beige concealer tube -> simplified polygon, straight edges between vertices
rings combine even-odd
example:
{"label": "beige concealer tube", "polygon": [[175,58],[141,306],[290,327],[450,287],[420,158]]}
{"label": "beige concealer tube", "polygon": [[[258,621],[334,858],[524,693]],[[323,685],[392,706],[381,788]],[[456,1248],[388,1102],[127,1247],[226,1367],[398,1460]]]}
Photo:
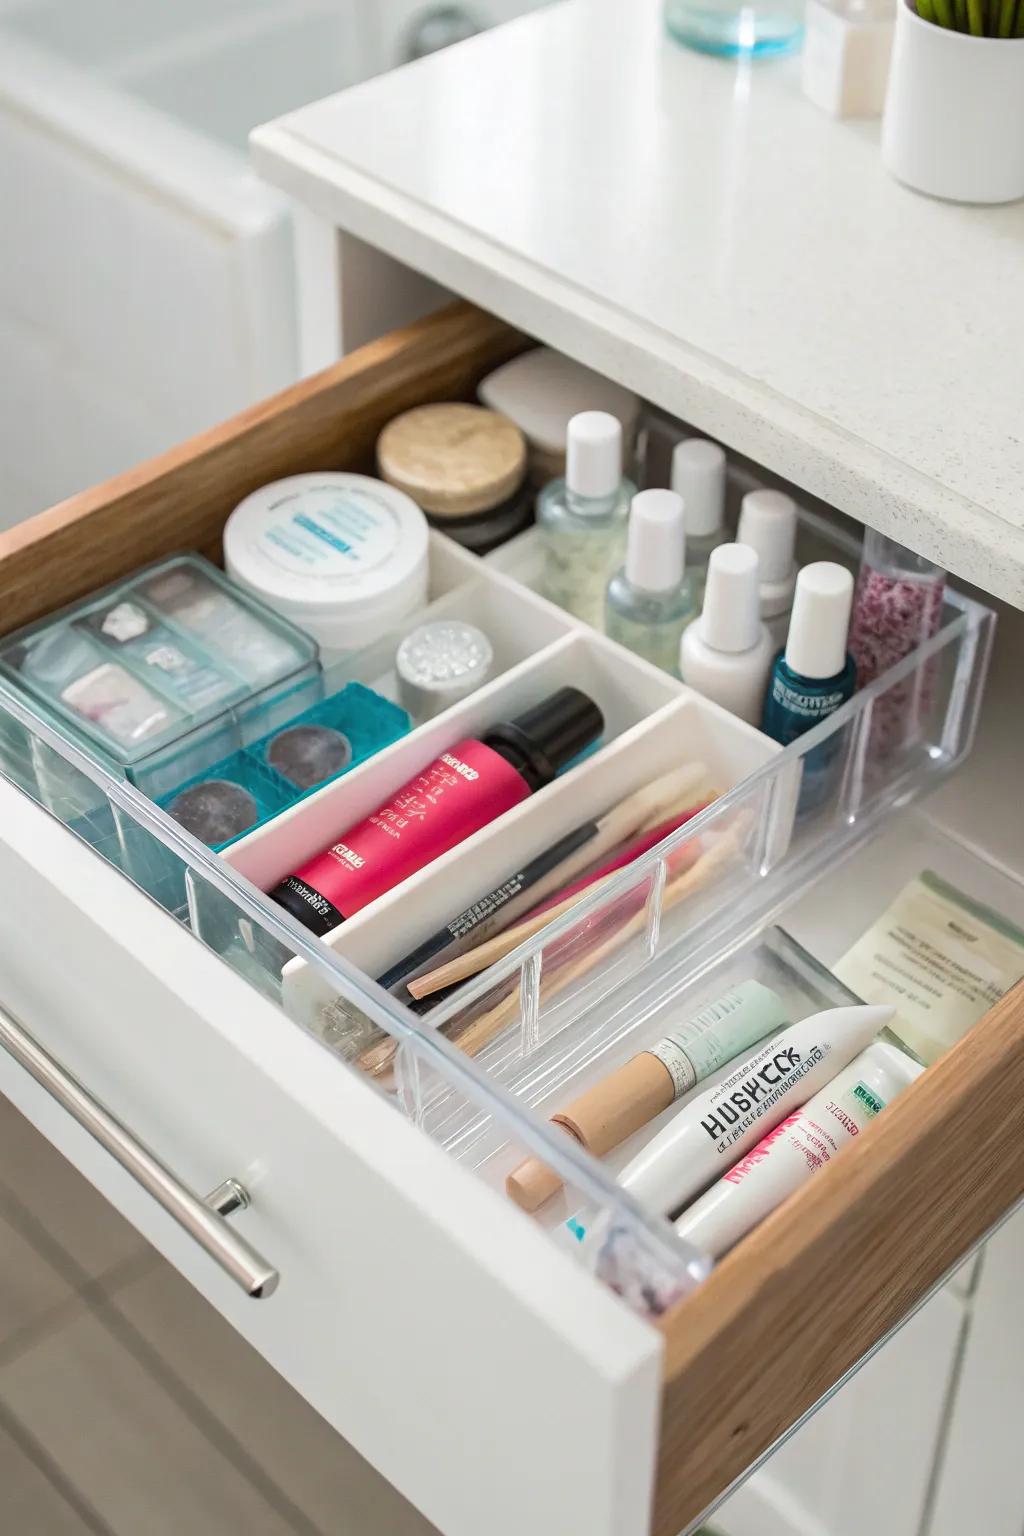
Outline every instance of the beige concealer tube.
{"label": "beige concealer tube", "polygon": [[[769,1034],[790,1022],[780,997],[762,983],[752,980],[743,982],[695,1014],[651,1048],[639,1054],[556,1113],[550,1119],[595,1156],[603,1156],[621,1144],[715,1070]],[[562,1187],[562,1179],[539,1159],[529,1158],[506,1177],[506,1193],[526,1211],[535,1211]]]}

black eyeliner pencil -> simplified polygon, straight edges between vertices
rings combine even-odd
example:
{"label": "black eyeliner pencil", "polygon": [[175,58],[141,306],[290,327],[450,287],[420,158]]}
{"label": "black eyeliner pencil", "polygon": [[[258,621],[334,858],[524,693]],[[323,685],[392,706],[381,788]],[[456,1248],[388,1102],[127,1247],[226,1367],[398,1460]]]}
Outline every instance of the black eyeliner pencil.
{"label": "black eyeliner pencil", "polygon": [[685,797],[695,795],[699,785],[706,784],[707,772],[703,764],[695,763],[668,771],[626,797],[597,818],[582,823],[452,919],[376,979],[389,992],[406,986],[409,981],[485,941],[498,931],[518,920],[524,913],[644,827],[660,823]]}
{"label": "black eyeliner pencil", "polygon": [[[601,824],[594,820],[578,826],[449,921],[377,978],[378,984],[388,991],[404,986],[418,975],[457,956],[467,947],[481,942],[500,926],[503,913],[510,903],[529,890],[571,855],[596,837]],[[431,1004],[442,999],[431,998]]]}

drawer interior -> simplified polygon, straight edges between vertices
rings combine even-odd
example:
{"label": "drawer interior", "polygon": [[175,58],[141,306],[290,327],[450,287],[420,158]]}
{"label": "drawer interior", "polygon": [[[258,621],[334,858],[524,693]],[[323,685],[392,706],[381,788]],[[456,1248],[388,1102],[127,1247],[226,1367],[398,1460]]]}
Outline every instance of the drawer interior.
{"label": "drawer interior", "polygon": [[[666,1425],[689,1418],[702,1358],[696,1345],[731,1311],[730,1275],[760,1275],[743,1253],[763,1241],[760,1229],[715,1270],[615,1186],[615,1160],[599,1165],[545,1122],[553,1107],[660,1036],[665,1023],[744,975],[776,974],[807,1013],[837,985],[815,962],[833,960],[863,923],[843,894],[850,869],[865,872],[879,901],[929,862],[1015,920],[1024,922],[1020,883],[979,859],[968,870],[986,889],[975,893],[962,868],[968,853],[917,818],[890,816],[952,772],[970,750],[994,623],[986,608],[950,590],[938,634],[786,751],[547,603],[537,592],[537,540],[527,534],[484,563],[434,536],[428,614],[486,615],[498,659],[485,687],[216,857],[128,785],[116,781],[11,695],[0,722],[4,771],[191,927],[195,935],[390,1098],[426,1133],[500,1191],[508,1169],[528,1151],[543,1156],[567,1182],[536,1218],[569,1247],[565,1218],[584,1203],[609,1213],[630,1232],[629,1273],[619,1288],[667,1332]],[[230,510],[252,489],[284,474],[319,468],[371,469],[374,438],[391,415],[425,400],[468,397],[481,375],[528,344],[522,336],[460,304],[378,343],[217,430],[0,536],[6,632],[172,551],[192,547],[220,560],[219,535]],[[606,714],[601,748],[536,795],[320,941],[266,899],[264,892],[340,827],[358,819],[448,744],[568,681],[591,690]],[[442,1003],[425,1023],[371,979],[443,921],[564,828],[566,816],[596,815],[660,770],[698,759],[719,797],[678,832]],[[778,1395],[779,1411],[734,1434],[729,1457],[737,1472],[759,1452],[763,1422],[785,1428],[827,1385],[823,1366]],[[679,1530],[714,1494],[680,1453],[662,1477],[660,1528]],[[857,566],[858,544],[810,508],[802,515],[800,561],[827,555]],[[352,677],[393,692],[391,638],[336,668],[328,686]],[[829,792],[809,805],[801,785],[826,760]],[[935,1277],[948,1244],[914,1272],[917,1296]],[[731,1397],[727,1414],[705,1414],[724,1436],[739,1408]],[[903,1126],[915,1089],[885,1119]],[[732,512],[750,481],[737,474],[731,485]],[[831,1168],[813,1185],[816,1204],[833,1178]],[[978,1028],[952,1053],[977,1051]],[[932,1096],[933,1068],[918,1086]],[[874,1338],[886,1309],[874,1310]]]}

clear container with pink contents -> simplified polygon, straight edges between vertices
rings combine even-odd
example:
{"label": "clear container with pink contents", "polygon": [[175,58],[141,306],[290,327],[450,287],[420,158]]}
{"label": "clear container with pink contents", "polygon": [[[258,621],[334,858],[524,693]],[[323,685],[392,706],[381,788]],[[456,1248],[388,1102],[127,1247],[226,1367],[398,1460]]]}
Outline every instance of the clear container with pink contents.
{"label": "clear container with pink contents", "polygon": [[[942,617],[946,576],[942,569],[877,531],[867,528],[855,594],[848,644],[856,662],[858,689],[869,684],[937,633]],[[935,683],[934,666],[926,664],[877,700],[871,729],[871,752],[877,758],[888,758],[920,737],[929,715]]]}

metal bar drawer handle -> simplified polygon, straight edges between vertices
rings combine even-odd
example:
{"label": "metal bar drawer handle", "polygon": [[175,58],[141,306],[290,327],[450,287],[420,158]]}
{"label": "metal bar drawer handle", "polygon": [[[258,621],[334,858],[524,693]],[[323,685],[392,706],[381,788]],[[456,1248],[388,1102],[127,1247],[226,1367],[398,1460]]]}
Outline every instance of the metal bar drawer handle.
{"label": "metal bar drawer handle", "polygon": [[226,1216],[249,1205],[248,1193],[235,1180],[228,1179],[204,1200],[187,1188],[159,1159],[144,1146],[19,1024],[0,1008],[0,1045],[117,1161],[248,1295],[259,1300],[273,1294],[280,1276],[245,1240],[237,1235],[227,1223]]}

